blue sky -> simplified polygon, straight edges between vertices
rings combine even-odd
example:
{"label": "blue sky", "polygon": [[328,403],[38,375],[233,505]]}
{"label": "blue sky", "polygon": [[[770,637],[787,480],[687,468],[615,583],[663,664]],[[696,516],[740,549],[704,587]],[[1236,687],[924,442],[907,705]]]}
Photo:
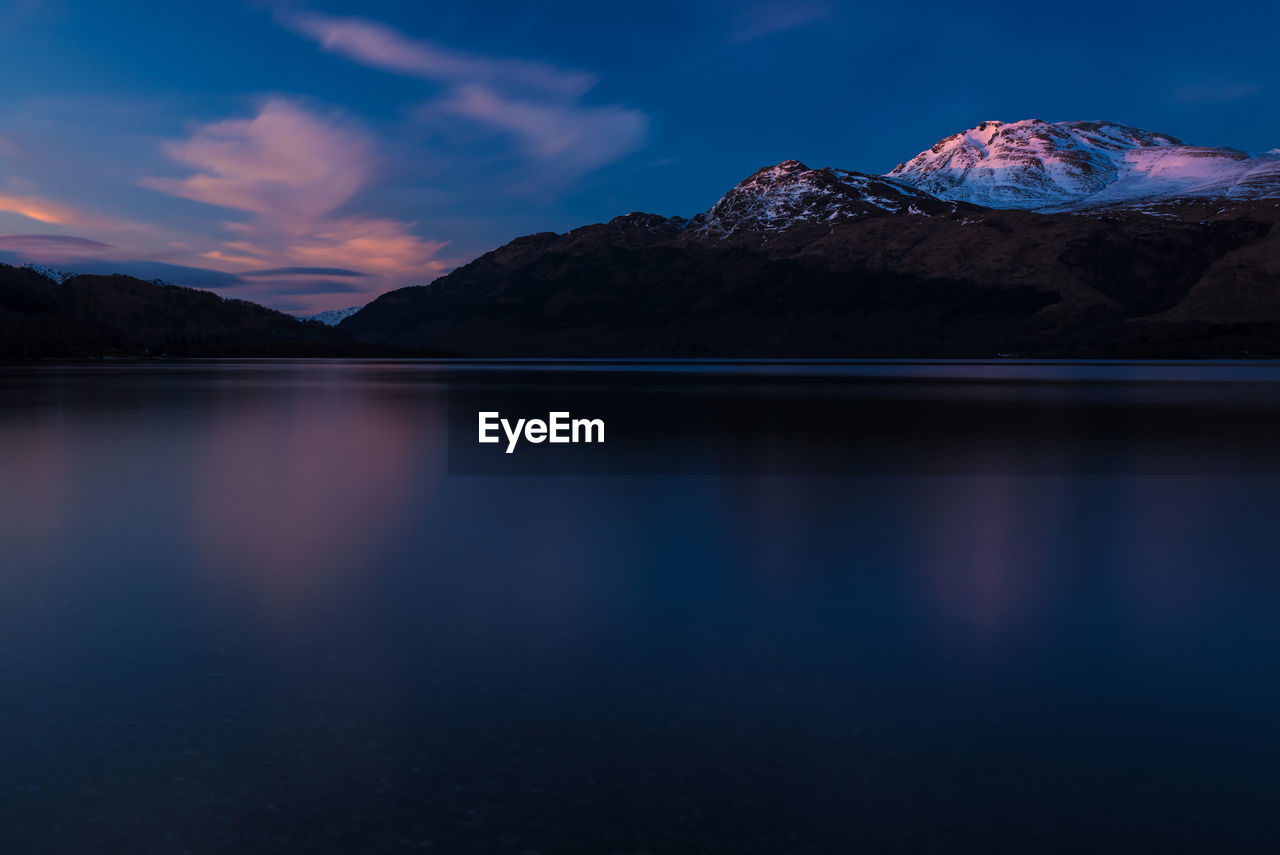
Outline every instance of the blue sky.
{"label": "blue sky", "polygon": [[786,159],[881,173],[947,135],[987,119],[1108,119],[1173,134],[1194,143],[1260,151],[1280,146],[1280,64],[1273,60],[1280,13],[1274,4],[1113,3],[1007,4],[797,2],[694,0],[638,4],[477,2],[464,4],[97,0],[0,0],[0,261],[37,261],[88,272],[123,271],[217,290],[293,312],[358,304],[391,287],[420,283],[522,233],[565,229],[635,210],[691,216],[756,168]]}

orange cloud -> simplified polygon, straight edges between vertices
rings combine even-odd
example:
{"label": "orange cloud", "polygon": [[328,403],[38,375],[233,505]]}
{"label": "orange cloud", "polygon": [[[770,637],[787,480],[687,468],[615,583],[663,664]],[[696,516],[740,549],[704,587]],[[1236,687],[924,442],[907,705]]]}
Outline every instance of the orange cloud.
{"label": "orange cloud", "polygon": [[56,225],[82,224],[85,218],[68,207],[36,198],[4,194],[0,194],[0,211],[15,213],[38,222]]}
{"label": "orange cloud", "polygon": [[374,274],[393,275],[407,270],[428,271],[438,275],[447,265],[434,257],[446,244],[442,242],[422,240],[407,232],[404,224],[391,220],[349,218],[334,222],[327,230],[308,236],[284,250],[290,259],[308,266],[355,268]]}
{"label": "orange cloud", "polygon": [[22,195],[0,192],[0,212],[12,213],[43,224],[57,226],[69,226],[113,233],[155,231],[153,227],[121,218],[94,213],[30,195]]}

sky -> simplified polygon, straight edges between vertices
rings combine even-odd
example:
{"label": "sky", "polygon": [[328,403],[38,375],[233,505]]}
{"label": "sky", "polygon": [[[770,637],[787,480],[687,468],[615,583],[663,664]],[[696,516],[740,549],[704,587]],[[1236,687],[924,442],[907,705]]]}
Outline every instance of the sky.
{"label": "sky", "polygon": [[0,263],[36,262],[75,272],[120,272],[204,288],[298,314],[362,304],[391,288],[422,284],[521,234],[569,229],[634,211],[691,217],[757,168],[787,159],[880,174],[950,134],[989,119],[1110,120],[1171,134],[1191,143],[1263,151],[1280,146],[1280,63],[1274,60],[1280,3],[985,3],[858,3],[833,0],[650,0],[642,5],[583,2],[293,2],[285,0],[0,0]]}

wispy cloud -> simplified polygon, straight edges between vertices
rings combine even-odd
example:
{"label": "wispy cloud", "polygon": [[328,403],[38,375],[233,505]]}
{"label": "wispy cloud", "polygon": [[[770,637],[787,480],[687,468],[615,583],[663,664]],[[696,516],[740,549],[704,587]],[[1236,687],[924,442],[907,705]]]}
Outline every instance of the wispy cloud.
{"label": "wispy cloud", "polygon": [[1262,87],[1256,83],[1215,79],[1187,85],[1176,90],[1174,94],[1175,100],[1186,103],[1200,103],[1204,104],[1225,103],[1250,99],[1262,93]]}
{"label": "wispy cloud", "polygon": [[445,243],[422,239],[413,233],[411,223],[341,211],[367,182],[377,166],[374,139],[363,129],[337,112],[321,113],[293,100],[277,97],[262,102],[255,116],[193,126],[189,137],[166,144],[163,149],[173,161],[196,171],[185,177],[147,177],[140,183],[156,191],[249,214],[248,220],[223,223],[229,237],[217,248],[201,253],[206,261],[239,273],[248,268],[259,280],[274,272],[275,278],[294,277],[305,268],[325,268],[327,272],[311,271],[316,277],[373,274],[384,281],[369,286],[371,291],[386,286],[387,280],[410,277],[429,280],[447,265],[435,257]]}
{"label": "wispy cloud", "polygon": [[461,87],[428,107],[420,116],[434,112],[458,116],[487,125],[515,137],[522,152],[541,163],[543,177],[549,180],[572,180],[615,161],[637,149],[647,134],[648,118],[643,113],[616,106],[594,107],[507,96],[489,87],[477,84]]}
{"label": "wispy cloud", "polygon": [[334,295],[341,295],[348,305],[352,302],[352,297],[365,294],[363,289],[349,280],[339,279],[301,279],[284,277],[269,284],[271,293],[278,296],[299,297],[312,297]]}
{"label": "wispy cloud", "polygon": [[368,274],[357,271],[341,268],[303,267],[289,267],[247,271],[241,272],[240,277],[272,277],[295,276],[363,277]]}
{"label": "wispy cloud", "polygon": [[733,42],[748,42],[779,32],[812,24],[830,15],[832,10],[826,2],[777,3],[766,2],[745,5],[736,13],[729,37]]}
{"label": "wispy cloud", "polygon": [[0,250],[45,254],[50,253],[60,254],[71,252],[92,252],[113,249],[110,244],[75,236],[65,235],[15,234],[11,235],[0,235]]}
{"label": "wispy cloud", "polygon": [[[14,236],[0,237],[0,262],[14,264],[37,262],[51,265],[68,272],[100,275],[125,274],[146,280],[157,279],[190,287],[225,290],[244,286],[244,280],[234,274],[208,268],[161,262],[151,259],[99,252],[99,248],[72,244],[59,245],[45,240],[32,241],[29,245],[17,238],[46,238],[50,236]],[[83,255],[84,250],[96,251],[94,255]]]}
{"label": "wispy cloud", "polygon": [[68,226],[117,233],[146,230],[146,226],[118,216],[110,216],[69,205],[25,192],[17,194],[0,190],[0,212],[15,214],[38,223],[53,226]]}
{"label": "wispy cloud", "polygon": [[[393,119],[358,118],[362,100],[338,110],[292,93],[267,96],[238,113],[207,112],[210,100],[195,94],[178,98],[32,96],[0,132],[0,250],[70,270],[107,268],[222,290],[284,308],[333,309],[333,295],[348,286],[370,296],[400,285],[425,283],[526,223],[544,223],[547,207],[578,180],[642,148],[650,130],[646,113],[599,95],[597,74],[566,63],[550,63],[532,51],[496,56],[424,39],[383,22],[304,11],[294,2],[279,0],[292,8],[268,20],[315,45],[313,63],[333,72],[348,62],[402,78],[409,95]],[[203,116],[175,133],[173,118]],[[450,257],[437,233],[456,239]]]}
{"label": "wispy cloud", "polygon": [[318,44],[322,49],[368,67],[418,78],[443,86],[443,93],[414,111],[414,115],[428,123],[460,118],[488,129],[491,134],[515,139],[517,152],[530,164],[526,180],[511,186],[527,188],[569,183],[641,148],[648,133],[648,118],[643,112],[618,105],[591,105],[583,97],[597,82],[596,74],[537,62],[457,51],[425,40],[411,38],[385,24],[364,19],[291,11],[277,13],[277,20],[289,30]]}
{"label": "wispy cloud", "polygon": [[68,225],[83,221],[85,217],[74,209],[60,204],[28,196],[22,196],[0,193],[0,211],[14,213],[37,222],[54,225]]}
{"label": "wispy cloud", "polygon": [[352,61],[382,70],[444,83],[467,81],[529,87],[569,98],[580,96],[596,84],[597,76],[587,72],[560,69],[547,64],[516,59],[492,57],[455,50],[421,39],[410,38],[383,23],[355,17],[340,17],[311,12],[284,11],[277,15],[278,22],[295,33],[316,43],[323,49]]}
{"label": "wispy cloud", "polygon": [[164,150],[172,160],[197,170],[186,178],[143,178],[142,185],[184,198],[256,214],[269,219],[276,228],[303,229],[350,198],[364,184],[373,162],[371,140],[352,126],[344,126],[338,115],[322,116],[282,97],[265,100],[256,116],[195,126],[189,138],[164,144]]}

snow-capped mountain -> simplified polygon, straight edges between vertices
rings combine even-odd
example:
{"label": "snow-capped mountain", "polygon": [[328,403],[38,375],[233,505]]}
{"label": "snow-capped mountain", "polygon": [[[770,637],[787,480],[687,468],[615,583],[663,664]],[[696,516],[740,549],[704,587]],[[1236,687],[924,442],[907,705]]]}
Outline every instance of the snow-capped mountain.
{"label": "snow-capped mountain", "polygon": [[317,321],[327,326],[335,326],[348,317],[359,311],[364,306],[352,306],[341,309],[325,311],[318,314],[307,316],[299,316],[299,319]]}
{"label": "snow-capped mountain", "polygon": [[62,271],[48,266],[35,263],[27,263],[22,266],[60,285],[79,274],[72,272]]}
{"label": "snow-capped mountain", "polygon": [[955,202],[943,201],[904,182],[886,177],[831,168],[811,169],[799,161],[789,160],[773,166],[760,169],[729,191],[708,211],[692,224],[692,231],[702,237],[721,238],[740,232],[778,232],[803,223],[834,225],[841,222],[889,214],[930,215],[955,212]]}
{"label": "snow-capped mountain", "polygon": [[888,216],[966,216],[987,209],[1022,209],[1043,212],[1067,212],[1143,205],[1188,199],[1241,201],[1280,198],[1280,148],[1256,156],[1232,149],[1191,146],[1170,135],[1107,122],[1058,122],[1027,120],[1010,123],[988,121],[943,140],[883,176],[831,168],[812,169],[795,159],[760,169],[731,189],[709,210],[678,226],[684,240],[769,242],[798,228],[826,227],[828,231],[848,222]]}
{"label": "snow-capped mountain", "polygon": [[1256,156],[1232,149],[1191,146],[1174,137],[1116,123],[1089,121],[1051,123],[1033,119],[1007,123],[990,120],[943,140],[893,169],[887,176],[943,199],[960,200],[995,208],[1022,208],[1036,210],[1065,210],[1186,197],[1218,197],[1230,199],[1252,199],[1280,196],[1280,148]]}

